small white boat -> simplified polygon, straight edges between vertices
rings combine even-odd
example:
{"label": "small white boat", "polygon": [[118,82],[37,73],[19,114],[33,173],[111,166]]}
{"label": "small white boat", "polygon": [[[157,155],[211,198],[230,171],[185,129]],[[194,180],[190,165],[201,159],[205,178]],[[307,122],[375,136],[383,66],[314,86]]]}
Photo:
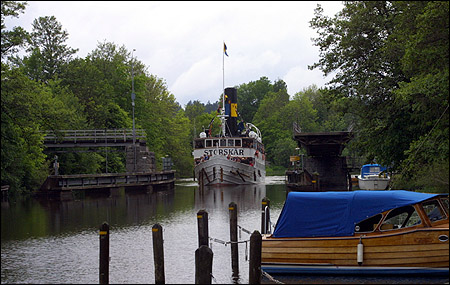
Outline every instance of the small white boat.
{"label": "small white boat", "polygon": [[361,190],[385,190],[389,187],[390,177],[387,172],[387,168],[378,164],[367,164],[362,166],[360,175],[358,177],[358,185]]}

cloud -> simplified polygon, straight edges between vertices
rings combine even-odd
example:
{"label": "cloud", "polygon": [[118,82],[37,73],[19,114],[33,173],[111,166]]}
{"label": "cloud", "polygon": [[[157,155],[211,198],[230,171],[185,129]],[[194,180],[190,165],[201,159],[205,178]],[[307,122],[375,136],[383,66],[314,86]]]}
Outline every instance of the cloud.
{"label": "cloud", "polygon": [[326,14],[332,16],[344,7],[340,1],[313,2],[309,1],[237,1],[161,1],[30,1],[25,11],[18,19],[8,20],[6,24],[18,24],[31,32],[31,22],[38,17],[54,15],[69,34],[68,46],[79,49],[77,56],[84,57],[96,48],[98,42],[112,42],[120,46],[124,45],[130,51],[135,48],[134,56],[148,67],[149,72],[165,80],[170,91],[182,107],[190,100],[198,100],[205,103],[209,100],[213,103],[221,92],[223,71],[223,41],[227,43],[229,57],[225,57],[225,87],[238,85],[257,80],[262,76],[266,76],[272,81],[283,79],[287,83],[289,92],[293,94],[314,83],[320,87],[325,81],[318,70],[310,71],[306,68],[318,60],[318,48],[314,46],[310,39],[317,35],[309,26],[309,22],[313,17],[317,3],[321,3]]}

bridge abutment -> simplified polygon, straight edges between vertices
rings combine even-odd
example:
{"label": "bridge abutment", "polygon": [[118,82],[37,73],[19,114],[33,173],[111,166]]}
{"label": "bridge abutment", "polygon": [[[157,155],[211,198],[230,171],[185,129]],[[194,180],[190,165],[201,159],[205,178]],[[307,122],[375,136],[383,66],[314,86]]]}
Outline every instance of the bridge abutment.
{"label": "bridge abutment", "polygon": [[131,173],[134,172],[156,172],[156,164],[155,153],[150,151],[147,146],[138,144],[135,146],[131,145],[126,147],[126,171]]}

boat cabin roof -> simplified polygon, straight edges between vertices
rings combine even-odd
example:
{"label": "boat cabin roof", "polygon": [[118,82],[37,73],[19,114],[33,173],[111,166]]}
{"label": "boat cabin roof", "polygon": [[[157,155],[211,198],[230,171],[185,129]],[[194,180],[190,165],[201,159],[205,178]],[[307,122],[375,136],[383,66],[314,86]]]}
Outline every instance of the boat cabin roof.
{"label": "boat cabin roof", "polygon": [[290,192],[287,197],[281,213],[272,236],[277,238],[286,237],[326,237],[351,236],[355,234],[355,225],[364,220],[377,214],[393,209],[415,204],[440,195],[449,195],[447,194],[433,194],[414,192],[402,190],[376,191],[360,190],[362,191],[336,192]]}
{"label": "boat cabin roof", "polygon": [[373,175],[377,175],[381,172],[384,171],[386,171],[387,168],[378,164],[365,164],[367,165],[363,165],[361,169],[361,174],[362,176]]}

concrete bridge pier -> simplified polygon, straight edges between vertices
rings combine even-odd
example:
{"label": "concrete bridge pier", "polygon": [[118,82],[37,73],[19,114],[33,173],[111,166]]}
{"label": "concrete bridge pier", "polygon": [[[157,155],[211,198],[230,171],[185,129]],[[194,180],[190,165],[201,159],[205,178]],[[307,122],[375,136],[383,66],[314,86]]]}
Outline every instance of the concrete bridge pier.
{"label": "concrete bridge pier", "polygon": [[145,145],[136,144],[135,146],[131,145],[126,147],[126,171],[130,173],[137,172],[156,172],[156,161],[154,152],[150,152],[147,146]]}

